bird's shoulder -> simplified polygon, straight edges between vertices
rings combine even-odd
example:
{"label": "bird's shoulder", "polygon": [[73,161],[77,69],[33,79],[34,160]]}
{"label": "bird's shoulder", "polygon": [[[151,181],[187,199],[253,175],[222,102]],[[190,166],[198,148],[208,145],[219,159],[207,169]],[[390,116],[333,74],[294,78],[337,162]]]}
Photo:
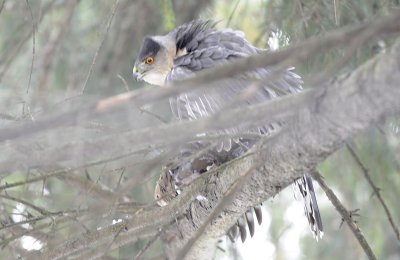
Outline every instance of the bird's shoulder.
{"label": "bird's shoulder", "polygon": [[167,81],[172,80],[177,80],[188,77],[193,73],[202,70],[218,66],[234,58],[242,57],[256,54],[259,50],[248,42],[245,38],[244,33],[240,31],[229,29],[216,30],[210,22],[194,22],[178,27],[174,34],[176,38],[176,43],[177,52],[184,54],[175,56],[173,67],[170,74],[167,78]]}

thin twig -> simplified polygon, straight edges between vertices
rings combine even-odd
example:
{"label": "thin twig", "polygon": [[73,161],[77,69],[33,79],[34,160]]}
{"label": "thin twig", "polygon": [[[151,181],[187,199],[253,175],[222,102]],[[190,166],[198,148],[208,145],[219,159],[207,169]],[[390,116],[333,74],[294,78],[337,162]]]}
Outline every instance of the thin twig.
{"label": "thin twig", "polygon": [[129,92],[129,90],[130,92],[129,87],[125,79],[119,74],[116,76],[121,80],[126,91],[127,92]]}
{"label": "thin twig", "polygon": [[[0,248],[4,248],[10,243],[24,236],[30,235],[34,236],[37,232],[44,233],[39,231],[45,229],[49,228],[49,223],[44,223],[42,224],[36,224],[34,228],[32,229],[26,229],[21,227],[21,229],[19,232],[15,232],[15,228],[13,231],[13,235],[7,238],[1,240],[0,244]],[[65,222],[69,220],[71,218],[63,216],[59,219],[57,219],[57,224],[61,225],[60,224]]]}
{"label": "thin twig", "polygon": [[46,101],[45,96],[47,92],[47,87],[50,73],[49,72],[51,68],[52,61],[53,61],[57,50],[66,31],[72,19],[75,9],[75,8],[78,3],[76,0],[72,0],[67,2],[66,3],[66,12],[64,20],[61,21],[56,25],[53,26],[56,27],[54,34],[47,43],[44,48],[43,55],[43,62],[41,66],[43,70],[40,77],[38,77],[38,87],[40,98]]}
{"label": "thin twig", "polygon": [[34,19],[33,13],[30,5],[28,0],[26,0],[26,3],[28,7],[31,16],[32,22],[32,39],[33,43],[32,50],[32,57],[30,71],[28,86],[26,92],[26,93],[30,93],[29,92],[31,81],[33,70],[34,63],[35,57],[35,39],[36,23]]}
{"label": "thin twig", "polygon": [[114,235],[111,241],[102,246],[99,250],[99,248],[97,248],[94,250],[96,254],[96,259],[98,255],[99,257],[100,258],[104,258],[105,255],[109,252],[110,252],[113,245],[117,238],[120,236],[121,232],[122,232],[126,231],[126,227],[121,227]]}
{"label": "thin twig", "polygon": [[151,111],[141,107],[138,107],[138,111],[139,110],[143,113],[147,114],[155,118],[161,122],[161,123],[166,124],[169,122],[161,116]]}
{"label": "thin twig", "polygon": [[[180,196],[182,200],[174,200],[166,207],[154,207],[146,211],[141,211],[141,213],[132,218],[126,219],[122,222],[107,226],[99,230],[78,234],[70,240],[62,242],[57,246],[44,250],[43,255],[43,259],[57,259],[81,252],[95,245],[98,245],[111,239],[115,239],[115,242],[111,245],[111,249],[114,249],[130,242],[138,237],[153,236],[156,232],[154,228],[163,226],[167,224],[169,225],[175,218],[183,213],[184,209],[188,208],[190,204],[194,199],[192,193],[187,193],[183,192]],[[116,237],[114,235],[122,230],[127,232],[120,232],[120,236]],[[200,189],[200,185],[194,188]],[[174,215],[170,213],[174,211]]]}
{"label": "thin twig", "polygon": [[17,117],[10,115],[6,113],[0,113],[0,120],[6,120],[13,121],[17,121],[18,119]]}
{"label": "thin twig", "polygon": [[[71,183],[74,187],[76,190],[80,190],[86,194],[90,195],[95,198],[100,200],[104,203],[112,202],[117,198],[115,193],[113,191],[106,189],[97,183],[92,181],[73,173],[73,172],[68,173],[70,174],[64,174],[60,176],[56,176],[60,179]],[[103,164],[106,165],[106,163]]]}
{"label": "thin twig", "polygon": [[[2,65],[2,70],[0,73],[0,83],[5,75],[12,64],[16,59],[15,59],[23,48],[24,44],[29,40],[31,36],[34,32],[34,30],[31,30],[25,35],[23,37],[18,43],[10,43],[5,45],[15,46],[13,49],[6,52],[5,53],[4,57],[1,57]],[[54,3],[54,1],[50,1],[43,9],[43,11],[36,25],[36,28],[42,22],[44,17],[52,10],[52,7]]]}
{"label": "thin twig", "polygon": [[133,260],[137,260],[141,259],[141,258],[148,248],[150,248],[151,245],[154,244],[155,241],[159,238],[161,233],[164,230],[160,229],[160,231],[150,239],[146,245],[142,248],[141,249],[136,255],[133,259]]}
{"label": "thin twig", "polygon": [[379,188],[375,185],[370,175],[369,174],[368,170],[364,165],[361,160],[357,155],[352,147],[348,144],[346,144],[346,146],[354,160],[362,172],[367,181],[372,188],[379,201],[383,208],[390,224],[396,236],[397,240],[399,240],[400,242],[400,235],[398,227],[395,224],[390,211],[386,203],[381,195]]}
{"label": "thin twig", "polygon": [[4,195],[0,194],[0,198],[2,198],[14,201],[20,203],[33,209],[43,215],[51,214],[52,213],[35,205],[27,201],[17,198],[8,195]]}
{"label": "thin twig", "polygon": [[[18,222],[14,222],[4,225],[0,226],[0,231],[8,229],[16,226],[35,223],[39,221],[44,220],[51,218],[52,219],[55,217],[62,217],[68,214],[68,215],[72,215],[73,214],[77,216],[81,215],[86,212],[88,212],[88,210],[83,210],[79,209],[81,210],[74,210],[66,211],[68,210],[56,212],[47,212],[46,215],[39,216],[35,217],[31,217],[24,220]],[[69,216],[67,217],[71,217],[73,216]]]}
{"label": "thin twig", "polygon": [[339,213],[346,222],[351,230],[363,249],[366,254],[370,260],[375,260],[377,259],[372,250],[358,226],[354,222],[351,217],[351,215],[347,209],[343,205],[331,189],[327,185],[320,174],[320,173],[315,170],[312,173],[314,178],[319,184],[326,194],[328,198],[332,203],[335,207]]}
{"label": "thin twig", "polygon": [[232,11],[233,12],[231,12],[226,24],[226,27],[229,27],[235,12],[236,12],[238,6],[240,2],[240,0],[237,0]]}
{"label": "thin twig", "polygon": [[86,163],[73,168],[63,169],[57,170],[43,176],[37,177],[32,178],[24,181],[20,181],[11,183],[6,183],[5,185],[1,185],[0,187],[0,191],[12,188],[30,183],[32,183],[44,180],[51,177],[58,177],[71,172],[93,166],[99,165],[105,163],[110,162],[124,158],[130,156],[136,152],[132,153],[129,153],[122,155],[109,158],[102,160],[94,161],[96,162]]}
{"label": "thin twig", "polygon": [[334,11],[335,23],[338,27],[339,24],[337,12],[337,7],[338,9],[337,2],[335,2],[340,0],[333,0]]}
{"label": "thin twig", "polygon": [[111,26],[112,21],[115,14],[118,6],[119,0],[115,0],[112,10],[110,18],[109,18],[105,33],[104,34],[102,38],[99,46],[93,58],[92,63],[87,74],[83,87],[81,91],[81,94],[84,94],[86,87],[93,70],[95,64],[99,53],[104,44],[105,40],[107,37],[109,30]]}
{"label": "thin twig", "polygon": [[301,14],[302,20],[304,22],[305,26],[305,28],[308,28],[308,20],[305,15],[302,2],[303,1],[297,0]]}
{"label": "thin twig", "polygon": [[7,0],[3,0],[3,1],[0,7],[0,15],[3,9],[6,1]]}

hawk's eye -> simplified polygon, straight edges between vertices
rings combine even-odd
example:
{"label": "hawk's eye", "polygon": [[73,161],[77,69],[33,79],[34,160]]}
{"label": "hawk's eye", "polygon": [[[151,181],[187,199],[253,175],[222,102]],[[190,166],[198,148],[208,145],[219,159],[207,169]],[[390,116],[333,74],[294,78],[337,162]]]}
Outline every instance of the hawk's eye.
{"label": "hawk's eye", "polygon": [[150,56],[146,58],[145,61],[146,64],[150,65],[154,62],[154,58]]}

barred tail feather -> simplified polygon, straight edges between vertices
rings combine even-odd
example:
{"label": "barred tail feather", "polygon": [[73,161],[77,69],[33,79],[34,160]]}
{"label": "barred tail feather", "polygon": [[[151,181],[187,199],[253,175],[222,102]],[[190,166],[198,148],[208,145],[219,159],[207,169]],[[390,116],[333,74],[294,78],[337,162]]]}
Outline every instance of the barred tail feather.
{"label": "barred tail feather", "polygon": [[318,241],[318,239],[322,238],[323,234],[323,228],[322,221],[318,206],[312,181],[312,178],[307,172],[304,176],[295,181],[304,200],[304,206],[305,214],[308,220],[310,227],[315,239]]}

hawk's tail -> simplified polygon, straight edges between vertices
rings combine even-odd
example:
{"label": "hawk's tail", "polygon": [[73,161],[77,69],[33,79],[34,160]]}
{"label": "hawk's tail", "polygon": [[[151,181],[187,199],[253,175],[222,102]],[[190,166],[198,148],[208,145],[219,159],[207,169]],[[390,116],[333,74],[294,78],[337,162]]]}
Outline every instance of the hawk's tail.
{"label": "hawk's tail", "polygon": [[304,200],[304,208],[305,214],[307,218],[312,232],[316,240],[323,237],[323,228],[321,216],[319,210],[318,205],[315,194],[312,181],[312,177],[307,173],[302,177],[295,181],[295,183],[299,189],[300,192]]}

